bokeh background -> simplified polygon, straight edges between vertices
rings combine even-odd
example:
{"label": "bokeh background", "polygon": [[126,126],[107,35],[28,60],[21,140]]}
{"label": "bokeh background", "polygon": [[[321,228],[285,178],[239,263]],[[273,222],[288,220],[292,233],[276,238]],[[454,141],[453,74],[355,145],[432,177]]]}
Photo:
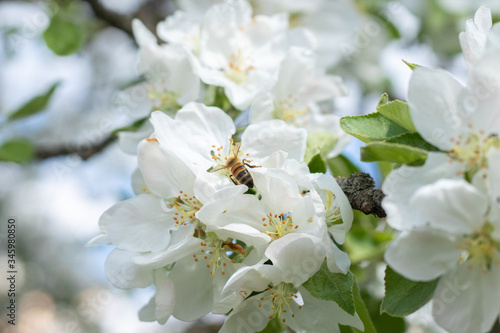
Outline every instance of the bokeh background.
{"label": "bokeh background", "polygon": [[[156,23],[175,12],[179,4],[169,0],[90,0],[0,1],[0,306],[0,332],[34,332],[68,333],[87,332],[125,333],[130,332],[216,332],[222,316],[208,316],[197,323],[182,323],[172,318],[166,325],[139,322],[137,315],[138,309],[147,303],[154,291],[149,289],[128,291],[116,289],[107,282],[103,269],[105,259],[112,247],[85,247],[86,242],[99,233],[98,216],[115,203],[133,196],[129,177],[137,166],[135,157],[121,152],[112,131],[131,124],[138,119],[132,103],[123,104],[123,91],[141,79],[137,73],[137,48],[131,32],[131,19],[137,16],[154,32]],[[465,81],[467,71],[457,36],[481,4],[489,6],[495,19],[500,12],[500,1],[448,0],[407,0],[403,1],[365,0],[346,1],[326,0],[346,3],[356,19],[339,21],[338,28],[347,39],[337,48],[338,58],[329,71],[343,77],[350,91],[349,96],[332,101],[339,115],[352,115],[373,112],[381,94],[386,91],[392,99],[405,99],[411,70],[400,60],[449,70],[460,80]],[[8,284],[4,276],[7,269],[6,241],[8,217],[16,220],[17,311],[16,326],[7,325],[6,309]],[[428,308],[424,308],[390,332],[441,332],[428,316]],[[359,163],[359,143],[354,139],[344,154],[360,168],[371,173],[380,184],[385,166]],[[373,298],[382,297],[381,265],[369,270],[368,288]],[[358,267],[364,268],[377,249],[369,246],[353,260]],[[11,116],[26,105],[41,112],[17,119]]]}

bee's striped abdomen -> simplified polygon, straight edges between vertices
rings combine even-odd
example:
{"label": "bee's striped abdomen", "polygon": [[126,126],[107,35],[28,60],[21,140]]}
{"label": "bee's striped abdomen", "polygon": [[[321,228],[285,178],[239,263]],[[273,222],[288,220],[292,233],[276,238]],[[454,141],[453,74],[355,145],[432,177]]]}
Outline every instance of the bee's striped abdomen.
{"label": "bee's striped abdomen", "polygon": [[238,183],[245,185],[249,188],[253,188],[254,184],[253,185],[253,180],[249,172],[243,164],[244,163],[238,162],[240,163],[235,163],[231,168],[231,173],[234,177]]}

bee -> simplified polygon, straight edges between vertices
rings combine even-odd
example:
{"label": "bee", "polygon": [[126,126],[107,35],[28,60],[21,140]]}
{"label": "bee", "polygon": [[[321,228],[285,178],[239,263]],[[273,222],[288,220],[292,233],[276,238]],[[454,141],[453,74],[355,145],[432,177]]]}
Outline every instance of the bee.
{"label": "bee", "polygon": [[225,169],[230,173],[230,178],[236,185],[240,184],[245,185],[249,188],[253,188],[254,184],[253,179],[246,166],[251,167],[256,167],[250,165],[246,163],[244,159],[242,161],[238,156],[239,150],[242,142],[237,142],[234,146],[232,152],[232,156],[227,159],[225,165],[218,165],[209,172],[216,172]]}

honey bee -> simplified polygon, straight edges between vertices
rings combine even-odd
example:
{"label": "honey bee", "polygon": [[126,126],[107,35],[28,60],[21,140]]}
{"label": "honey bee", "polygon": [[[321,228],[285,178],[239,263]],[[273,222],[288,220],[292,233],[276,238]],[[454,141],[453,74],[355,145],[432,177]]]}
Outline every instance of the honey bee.
{"label": "honey bee", "polygon": [[232,156],[227,159],[225,165],[218,165],[209,172],[216,172],[225,169],[230,173],[230,178],[236,185],[240,184],[245,185],[249,188],[253,188],[254,184],[253,179],[246,166],[251,167],[256,167],[250,165],[246,163],[244,159],[242,161],[238,156],[239,150],[242,142],[237,142],[234,146],[232,152]]}

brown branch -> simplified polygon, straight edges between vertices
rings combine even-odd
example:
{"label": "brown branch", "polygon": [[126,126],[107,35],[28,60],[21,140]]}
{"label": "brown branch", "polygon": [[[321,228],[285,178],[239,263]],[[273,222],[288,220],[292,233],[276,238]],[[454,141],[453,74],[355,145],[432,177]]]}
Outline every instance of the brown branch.
{"label": "brown branch", "polygon": [[372,214],[380,218],[385,217],[386,213],[381,204],[384,197],[383,191],[374,188],[375,184],[373,179],[368,173],[359,172],[347,177],[349,178],[337,177],[336,179],[339,185],[347,196],[352,208],[360,211],[367,215]]}
{"label": "brown branch", "polygon": [[104,21],[110,25],[119,29],[131,35],[132,35],[132,18],[118,14],[105,8],[98,0],[81,0],[88,3],[89,3],[96,17]]}
{"label": "brown branch", "polygon": [[55,157],[75,154],[79,156],[84,160],[86,160],[104,150],[108,146],[116,140],[117,136],[109,136],[104,140],[97,144],[91,145],[79,145],[73,146],[69,145],[62,147],[61,146],[48,148],[46,147],[37,147],[35,154],[35,160],[43,160]]}
{"label": "brown branch", "polygon": [[134,17],[140,19],[157,38],[156,31],[156,24],[168,16],[172,14],[171,10],[175,8],[171,0],[149,0],[131,16],[127,15],[122,15],[109,10],[101,4],[99,0],[82,0],[90,5],[96,17],[110,25],[119,29],[125,32],[131,36],[133,35],[132,28],[132,21]]}

